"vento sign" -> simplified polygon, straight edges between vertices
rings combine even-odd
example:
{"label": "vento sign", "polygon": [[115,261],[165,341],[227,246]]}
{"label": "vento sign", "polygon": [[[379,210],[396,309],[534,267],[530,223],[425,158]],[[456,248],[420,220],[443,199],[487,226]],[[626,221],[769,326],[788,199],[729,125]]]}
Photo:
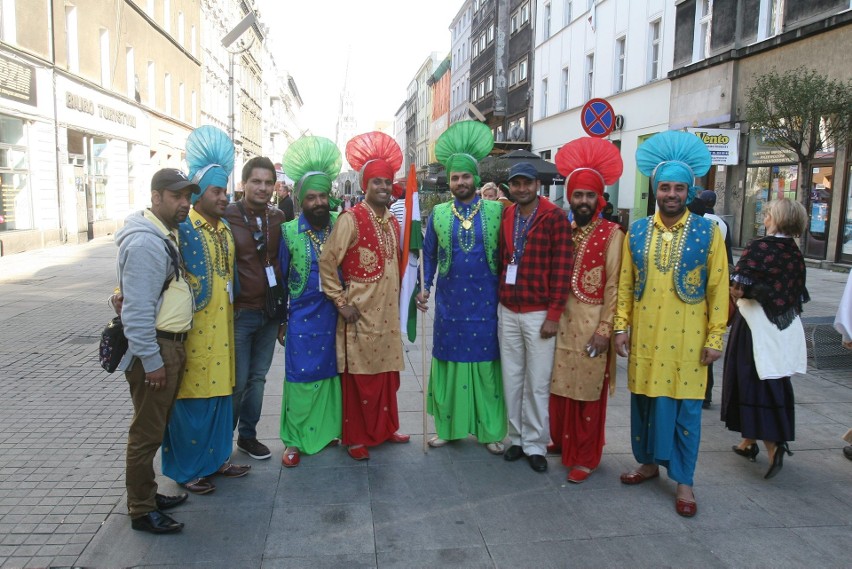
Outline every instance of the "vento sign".
{"label": "vento sign", "polygon": [[686,128],[687,132],[694,134],[705,144],[710,152],[712,159],[712,164],[717,165],[736,165],[739,159],[738,154],[739,138],[740,130],[734,129]]}

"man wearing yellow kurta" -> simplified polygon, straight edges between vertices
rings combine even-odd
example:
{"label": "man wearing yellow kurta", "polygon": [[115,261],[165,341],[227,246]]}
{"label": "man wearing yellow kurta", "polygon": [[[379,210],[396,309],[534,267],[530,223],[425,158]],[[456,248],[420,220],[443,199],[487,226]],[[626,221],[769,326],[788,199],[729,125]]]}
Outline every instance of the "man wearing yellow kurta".
{"label": "man wearing yellow kurta", "polygon": [[638,169],[650,177],[655,192],[658,210],[656,215],[633,222],[624,243],[615,326],[615,347],[619,355],[628,357],[628,386],[631,392],[631,439],[634,457],[641,464],[636,470],[620,475],[623,484],[639,484],[659,475],[659,465],[666,467],[670,478],[678,482],[675,509],[680,516],[693,517],[698,510],[692,486],[700,439],[701,411],[707,375],[706,366],[720,357],[727,318],[728,288],[728,267],[723,237],[718,227],[711,221],[690,213],[685,206],[695,194],[695,178],[706,174],[711,164],[710,153],[697,137],[684,132],[666,131],[649,139],[636,151]]}
{"label": "man wearing yellow kurta", "polygon": [[607,395],[614,393],[616,356],[610,348],[618,289],[622,243],[625,235],[619,225],[601,218],[600,213],[605,205],[603,189],[617,181],[624,169],[619,149],[609,141],[584,136],[568,143],[556,153],[555,161],[557,168],[566,178],[566,192],[573,215],[572,234],[575,255],[571,281],[571,291],[559,323],[551,382],[549,406],[551,444],[547,451],[560,453],[564,465],[569,468],[568,482],[578,484],[584,482],[600,463],[605,439]]}
{"label": "man wearing yellow kurta", "polygon": [[232,448],[234,365],[233,298],[235,284],[234,240],[227,222],[222,219],[228,202],[227,190],[228,176],[233,167],[233,145],[224,132],[212,126],[204,126],[192,132],[187,142],[187,159],[192,180],[201,187],[201,193],[193,197],[194,205],[187,219],[180,226],[182,255],[186,264],[187,277],[195,298],[193,326],[188,335],[185,346],[187,356],[184,375],[163,441],[162,452],[163,472],[194,494],[207,494],[216,489],[209,476],[217,473],[227,477],[241,477],[248,473],[250,467],[229,463]]}

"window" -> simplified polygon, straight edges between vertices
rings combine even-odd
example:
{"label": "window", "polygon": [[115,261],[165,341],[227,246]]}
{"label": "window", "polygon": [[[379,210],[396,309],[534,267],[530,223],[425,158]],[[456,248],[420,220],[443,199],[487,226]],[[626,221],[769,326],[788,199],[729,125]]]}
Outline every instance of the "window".
{"label": "window", "polygon": [[7,43],[12,44],[16,43],[16,29],[15,6],[15,0],[0,0],[0,39]]}
{"label": "window", "polygon": [[109,32],[107,29],[101,28],[100,33],[99,40],[101,76],[101,85],[104,87],[109,88],[111,83],[110,70],[110,55]]}
{"label": "window", "polygon": [[479,49],[480,53],[485,50],[486,46],[486,36],[484,33],[479,39]]}
{"label": "window", "polygon": [[487,31],[487,43],[491,43],[494,39],[494,24],[490,25]]}
{"label": "window", "polygon": [[585,73],[584,96],[586,101],[590,100],[593,96],[594,90],[594,53],[586,55],[585,66]]}
{"label": "window", "polygon": [[780,34],[783,30],[783,17],[778,17],[784,13],[782,0],[765,0],[761,2],[758,26],[758,41]]}
{"label": "window", "polygon": [[190,29],[190,44],[189,48],[191,53],[194,57],[196,54],[196,42],[197,38],[195,25],[192,25]]}
{"label": "window", "polygon": [[541,80],[541,107],[540,117],[543,118],[547,117],[548,109],[548,81],[546,78]]}
{"label": "window", "polygon": [[184,16],[182,11],[179,10],[177,20],[177,29],[178,41],[183,47],[185,43]]}
{"label": "window", "polygon": [[518,83],[517,74],[517,66],[514,66],[510,69],[509,74],[509,87],[511,87],[517,84]]}
{"label": "window", "polygon": [[479,46],[478,42],[474,42],[472,45],[472,55],[475,59],[479,54]]}
{"label": "window", "polygon": [[179,83],[179,88],[178,95],[179,99],[178,104],[179,104],[178,113],[179,120],[186,121],[185,106],[185,87],[183,82]]}
{"label": "window", "polygon": [[6,115],[0,115],[0,232],[8,230],[33,229],[33,210],[29,179],[27,128],[25,121]]}
{"label": "window", "polygon": [[551,4],[547,2],[544,6],[543,23],[543,39],[548,39],[551,35]]}
{"label": "window", "polygon": [[520,16],[518,11],[511,16],[510,27],[510,34],[514,33],[518,30],[520,26],[520,22],[519,20]]}
{"label": "window", "polygon": [[473,3],[473,11],[475,12],[479,10],[481,3],[480,5],[480,0],[474,0]]}
{"label": "window", "polygon": [[693,46],[693,62],[700,61],[707,57],[710,39],[711,11],[711,0],[698,0],[696,14],[696,27],[697,33],[695,37],[695,43]]}
{"label": "window", "polygon": [[136,86],[135,75],[134,50],[133,47],[128,46],[126,49],[126,72],[127,96],[132,99],[135,99]]}
{"label": "window", "polygon": [[569,68],[565,67],[562,71],[562,80],[560,98],[560,111],[566,111],[569,107],[569,85],[570,87],[569,78],[570,80]]}
{"label": "window", "polygon": [[155,10],[155,0],[147,0],[147,6],[146,10],[149,16],[153,19],[155,16],[154,12]]}
{"label": "window", "polygon": [[163,18],[162,27],[166,33],[171,33],[171,24],[170,20],[171,10],[171,0],[163,0]]}
{"label": "window", "polygon": [[563,19],[563,25],[567,26],[570,24],[573,18],[573,0],[564,0]]}
{"label": "window", "polygon": [[648,81],[653,81],[660,78],[661,35],[661,21],[657,20],[650,23],[649,32],[648,57],[648,70],[647,75]]}
{"label": "window", "polygon": [[518,72],[519,82],[524,82],[527,78],[527,60],[525,59],[519,63]]}
{"label": "window", "polygon": [[510,22],[510,33],[514,33],[530,21],[530,11],[529,2],[525,2],[521,7],[512,14]]}
{"label": "window", "polygon": [[191,94],[191,112],[190,123],[195,124],[197,117],[197,93],[193,90]]}
{"label": "window", "polygon": [[529,2],[526,2],[521,8],[521,25],[525,24],[525,23],[529,22],[530,16],[530,11]]}
{"label": "window", "polygon": [[172,114],[172,102],[171,81],[171,77],[170,73],[166,73],[164,79],[164,110],[166,114]]}
{"label": "window", "polygon": [[66,37],[67,61],[68,70],[74,73],[79,73],[79,56],[77,8],[73,6],[65,6],[65,13]]}
{"label": "window", "polygon": [[486,93],[491,93],[493,90],[493,75],[489,75],[486,80]]}
{"label": "window", "polygon": [[626,38],[624,37],[616,39],[615,61],[614,92],[618,93],[624,91],[625,56],[626,58]]}
{"label": "window", "polygon": [[485,96],[485,80],[483,79],[479,84],[479,98],[481,98]]}
{"label": "window", "polygon": [[149,60],[147,66],[147,102],[148,106],[154,108],[156,104],[156,86],[155,63]]}

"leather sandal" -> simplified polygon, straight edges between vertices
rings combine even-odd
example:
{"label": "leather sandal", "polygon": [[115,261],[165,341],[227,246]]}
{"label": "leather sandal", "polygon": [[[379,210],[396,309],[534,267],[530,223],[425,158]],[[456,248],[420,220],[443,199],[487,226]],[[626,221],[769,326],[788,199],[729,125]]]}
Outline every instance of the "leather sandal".
{"label": "leather sandal", "polygon": [[496,455],[501,455],[505,452],[505,447],[502,442],[496,441],[498,442],[493,442],[485,444],[486,450],[490,453]]}
{"label": "leather sandal", "polygon": [[683,499],[676,499],[676,513],[684,517],[694,517],[697,512],[697,504],[695,501],[691,501]]}
{"label": "leather sandal", "polygon": [[215,486],[209,479],[202,477],[183,484],[183,487],[192,493],[202,495],[215,491]]}
{"label": "leather sandal", "polygon": [[251,469],[251,465],[237,465],[226,461],[217,471],[217,474],[221,475],[227,478],[238,478],[247,475]]}
{"label": "leather sandal", "polygon": [[284,451],[282,458],[282,466],[289,468],[295,467],[299,465],[300,461],[300,452],[298,448],[294,447],[287,447]]}
{"label": "leather sandal", "polygon": [[630,485],[637,485],[652,479],[659,477],[659,468],[657,468],[652,475],[644,475],[637,470],[621,474],[620,480],[623,484]]}
{"label": "leather sandal", "polygon": [[427,443],[429,447],[434,448],[439,448],[444,446],[449,442],[436,436],[430,439]]}

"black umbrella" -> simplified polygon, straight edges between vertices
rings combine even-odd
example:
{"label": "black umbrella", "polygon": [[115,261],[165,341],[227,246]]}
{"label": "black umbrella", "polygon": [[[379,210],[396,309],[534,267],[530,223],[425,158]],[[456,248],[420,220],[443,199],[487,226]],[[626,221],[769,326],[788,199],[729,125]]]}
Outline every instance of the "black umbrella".
{"label": "black umbrella", "polygon": [[507,153],[501,157],[508,161],[509,167],[516,162],[526,162],[532,165],[538,173],[538,179],[544,184],[564,183],[564,180],[553,163],[545,160],[535,153],[522,149],[518,149]]}

